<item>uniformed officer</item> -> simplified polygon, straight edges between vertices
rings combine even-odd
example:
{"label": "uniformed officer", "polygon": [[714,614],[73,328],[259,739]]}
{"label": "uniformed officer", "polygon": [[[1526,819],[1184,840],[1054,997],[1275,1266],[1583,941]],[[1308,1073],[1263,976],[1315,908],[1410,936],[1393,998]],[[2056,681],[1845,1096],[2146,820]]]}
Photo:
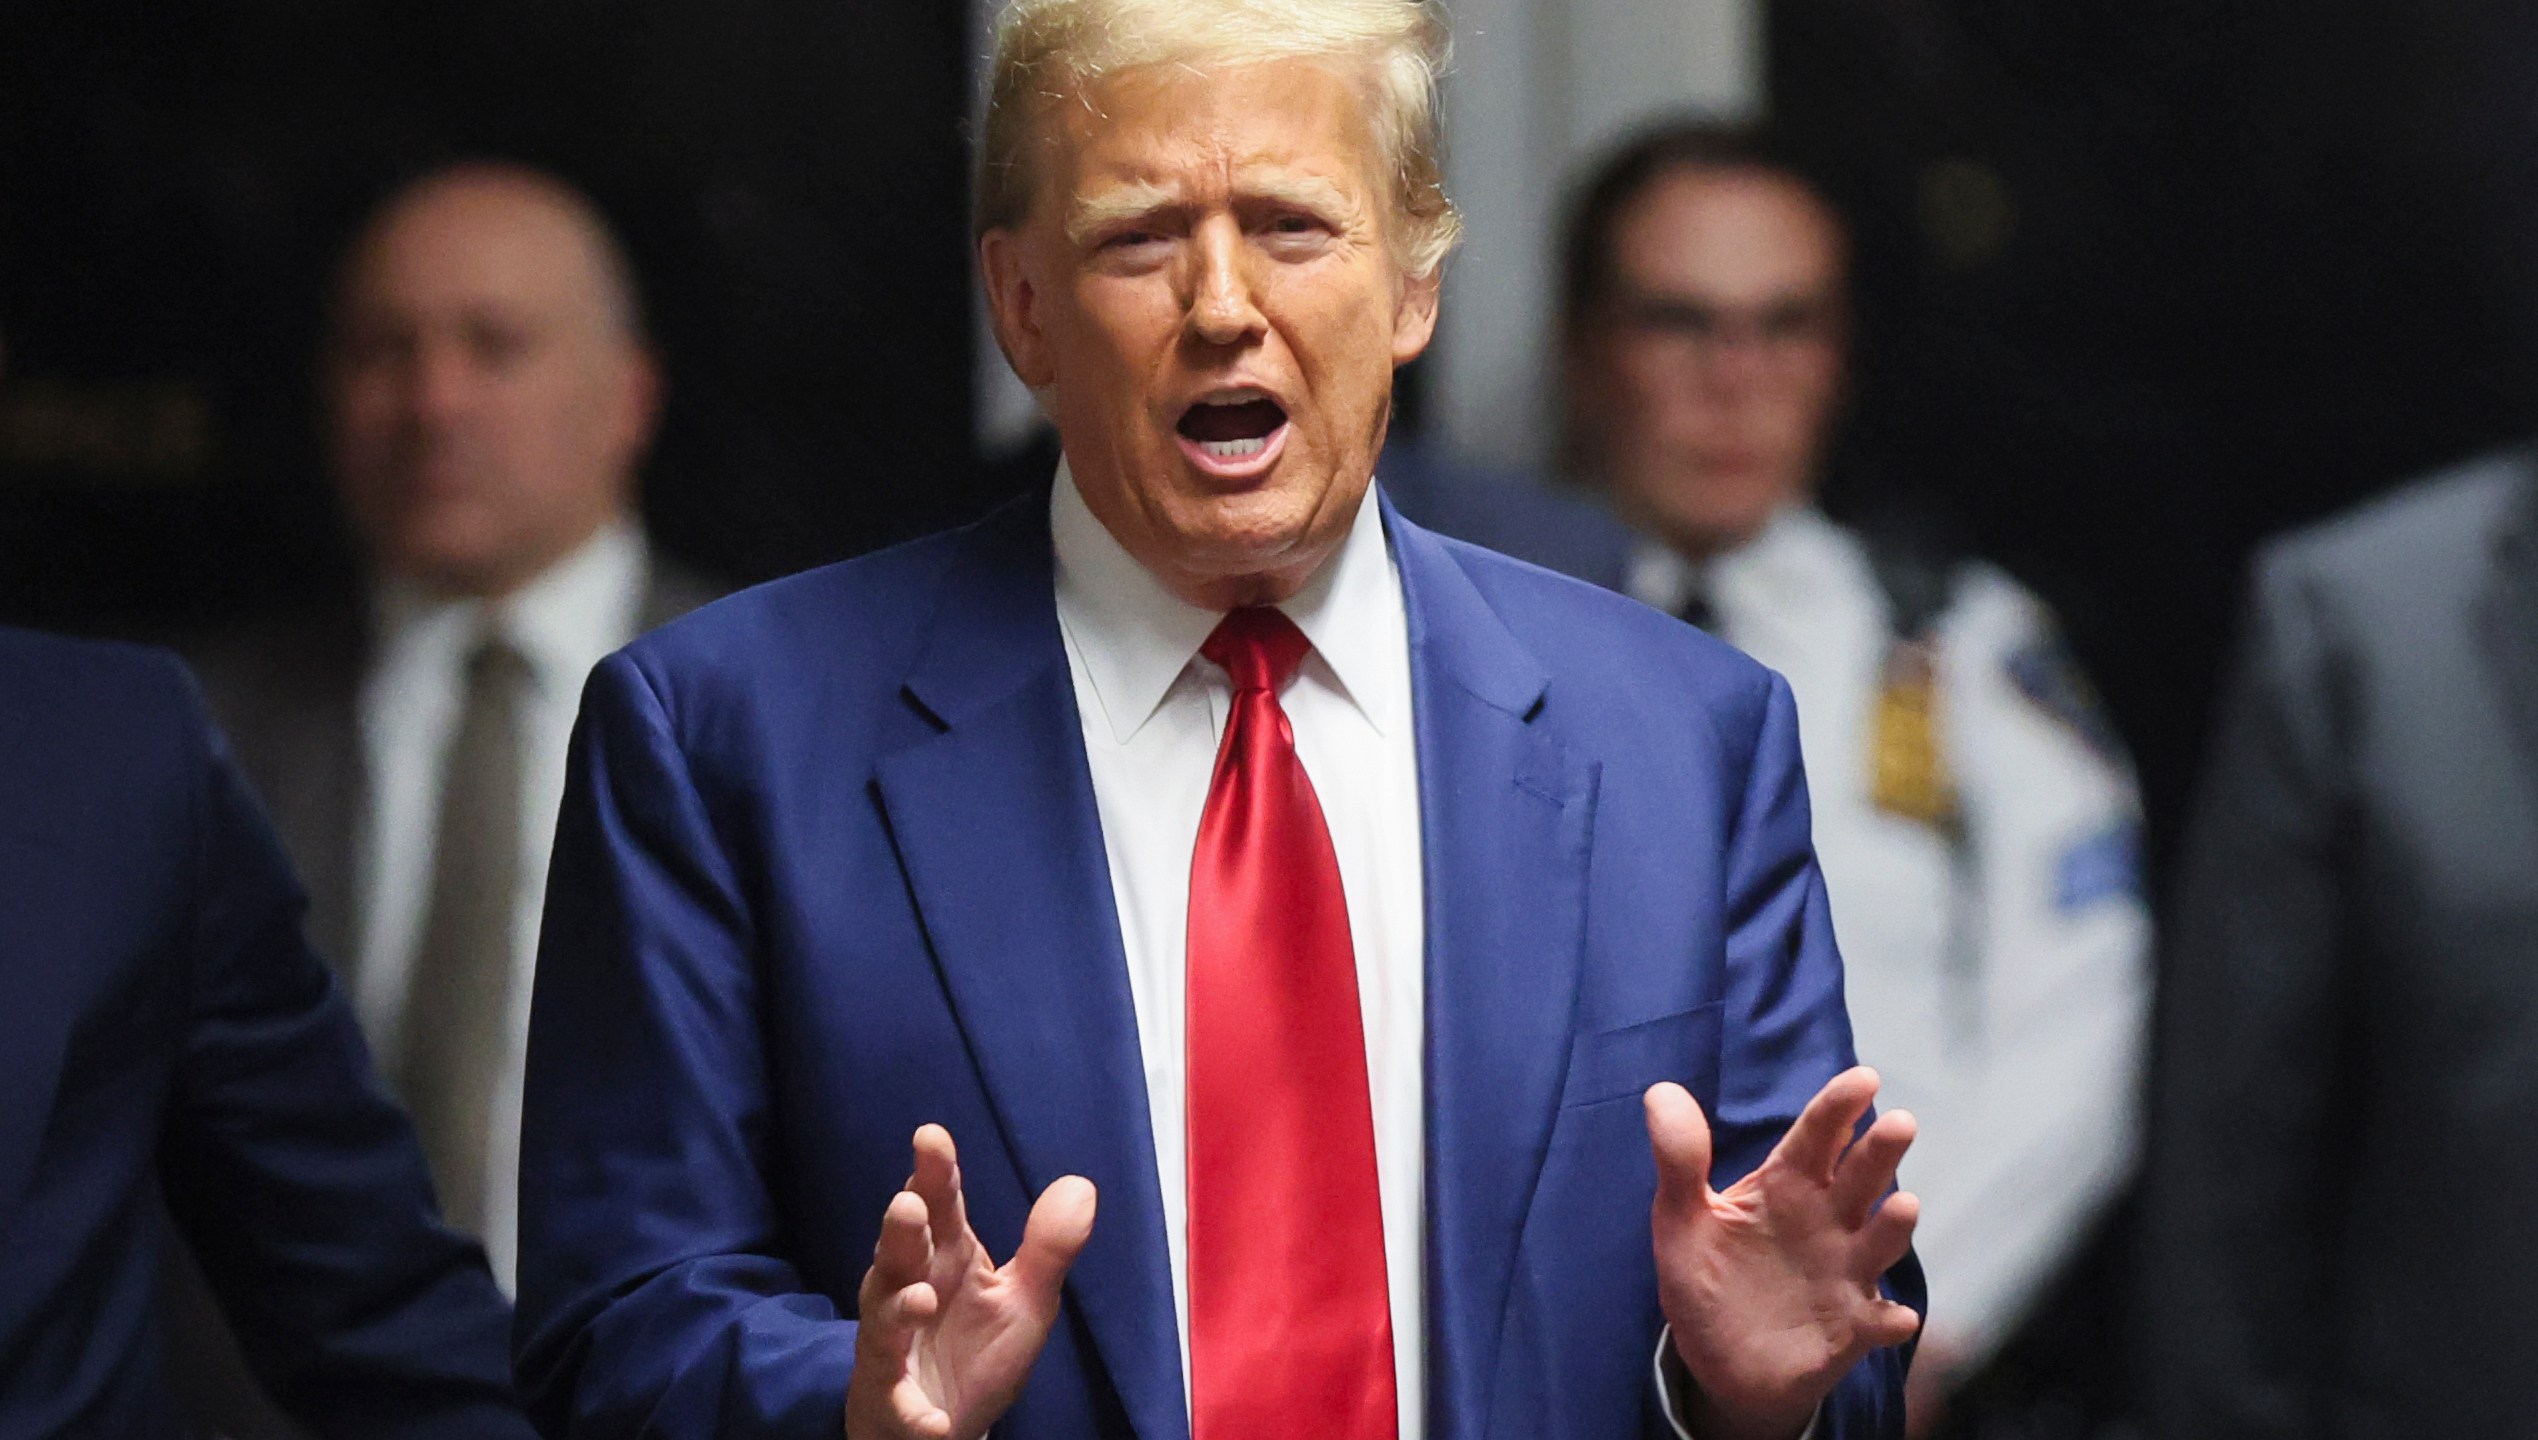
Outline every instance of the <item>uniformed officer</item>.
{"label": "uniformed officer", "polygon": [[1916,1378],[1916,1429],[1927,1430],[1946,1387],[1980,1369],[2080,1246],[2134,1164],[2151,932],[2135,859],[2139,804],[2131,771],[2041,603],[1995,567],[1959,560],[1903,522],[1868,532],[1832,522],[1812,500],[1845,385],[1847,235],[1829,203],[1759,135],[1710,125],[1656,130],[1614,155],[1582,191],[1567,245],[1563,381],[1572,469],[1611,509],[1483,478],[1441,473],[1434,454],[1387,454],[1383,479],[1413,518],[1614,587],[1712,630],[1787,676],[1798,703],[1818,851],[1829,887],[1859,1052],[1886,1077],[1883,1103],[1913,1111],[1924,1135],[1904,1174],[1925,1205],[1919,1240],[1933,1299]]}

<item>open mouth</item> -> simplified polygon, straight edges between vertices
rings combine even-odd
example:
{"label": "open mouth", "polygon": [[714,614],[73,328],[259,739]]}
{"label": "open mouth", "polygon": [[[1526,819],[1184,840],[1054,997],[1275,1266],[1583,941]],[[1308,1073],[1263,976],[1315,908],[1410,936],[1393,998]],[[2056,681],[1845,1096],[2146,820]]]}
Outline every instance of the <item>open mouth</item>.
{"label": "open mouth", "polygon": [[1247,474],[1267,465],[1281,447],[1289,419],[1280,404],[1254,391],[1198,401],[1185,411],[1176,425],[1184,450],[1207,469],[1226,474]]}

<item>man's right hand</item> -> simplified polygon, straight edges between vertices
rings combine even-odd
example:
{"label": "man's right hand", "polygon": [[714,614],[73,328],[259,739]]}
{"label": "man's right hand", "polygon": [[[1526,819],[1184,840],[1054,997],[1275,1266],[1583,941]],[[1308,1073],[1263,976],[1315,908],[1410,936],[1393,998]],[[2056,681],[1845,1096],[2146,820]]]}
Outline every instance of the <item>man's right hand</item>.
{"label": "man's right hand", "polygon": [[1009,1263],[998,1269],[967,1222],[954,1143],[942,1126],[926,1125],[914,1135],[914,1174],[887,1208],[873,1264],[860,1287],[857,1351],[843,1420],[848,1440],[978,1440],[1015,1400],[1056,1318],[1064,1276],[1090,1236],[1097,1201],[1090,1181],[1071,1175],[1053,1182],[1033,1205],[1019,1249]]}

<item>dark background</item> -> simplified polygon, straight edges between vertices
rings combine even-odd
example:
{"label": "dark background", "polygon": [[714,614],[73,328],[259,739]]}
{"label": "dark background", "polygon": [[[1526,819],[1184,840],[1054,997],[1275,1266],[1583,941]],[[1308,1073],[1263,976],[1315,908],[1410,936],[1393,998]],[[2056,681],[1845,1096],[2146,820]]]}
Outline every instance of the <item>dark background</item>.
{"label": "dark background", "polygon": [[2250,544],[2267,532],[2328,514],[2404,476],[2522,436],[2538,400],[2538,9],[2491,0],[2060,0],[1782,0],[1771,9],[1770,88],[1777,116],[1829,161],[1863,234],[1864,345],[1856,446],[1958,509],[1978,545],[2053,600],[2138,753],[2160,854],[2180,819]]}
{"label": "dark background", "polygon": [[[669,547],[736,580],[762,579],[965,516],[1012,481],[973,462],[962,138],[974,41],[954,0],[353,0],[16,0],[0,13],[0,619],[155,634],[335,582],[347,569],[312,440],[311,347],[334,253],[364,209],[390,184],[437,160],[489,152],[553,166],[592,190],[628,235],[673,383],[648,506]],[[2157,840],[2173,835],[2252,540],[2526,429],[2538,383],[2538,12],[2499,0],[1776,0],[1768,19],[1773,112],[1823,155],[1862,231],[1863,366],[1852,439],[1880,476],[1947,501],[1976,543],[2054,600],[2141,758]]]}
{"label": "dark background", "polygon": [[[149,0],[0,4],[0,618],[92,631],[161,635],[337,582],[348,567],[315,461],[310,351],[334,251],[382,188],[432,161],[487,152],[550,165],[589,188],[626,231],[669,368],[672,400],[649,480],[651,517],[669,549],[741,581],[844,555],[972,513],[1013,479],[974,460],[961,129],[974,41],[957,0]],[[2538,348],[2538,12],[2494,0],[1776,0],[1768,20],[1773,113],[1822,155],[1860,228],[1864,351],[1850,446],[1886,478],[1952,508],[1973,540],[2059,607],[2142,764],[2157,859],[2175,833],[2233,626],[2241,565],[2256,538],[2531,429]],[[2120,1302],[2120,1248],[2009,1364],[1996,1436],[2083,1433],[2123,1407],[2109,1319]]]}
{"label": "dark background", "polygon": [[669,549],[728,577],[760,579],[933,527],[972,508],[963,120],[969,86],[965,8],[951,0],[763,0],[707,5],[654,0],[43,0],[0,9],[0,439],[0,617],[80,628],[156,632],[333,582],[346,562],[318,469],[311,390],[313,343],[336,251],[382,191],[430,163],[475,153],[516,157],[555,168],[590,189],[626,233],[672,389],[647,506]]}

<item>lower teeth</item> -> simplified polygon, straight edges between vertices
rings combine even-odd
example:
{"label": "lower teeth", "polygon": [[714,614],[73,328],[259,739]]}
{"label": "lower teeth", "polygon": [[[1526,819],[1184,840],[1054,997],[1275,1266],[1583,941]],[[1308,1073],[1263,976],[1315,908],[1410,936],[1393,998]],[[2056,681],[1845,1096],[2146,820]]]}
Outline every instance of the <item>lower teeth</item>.
{"label": "lower teeth", "polygon": [[1201,450],[1212,458],[1225,459],[1238,459],[1258,454],[1265,449],[1267,441],[1265,437],[1218,442],[1201,442]]}

